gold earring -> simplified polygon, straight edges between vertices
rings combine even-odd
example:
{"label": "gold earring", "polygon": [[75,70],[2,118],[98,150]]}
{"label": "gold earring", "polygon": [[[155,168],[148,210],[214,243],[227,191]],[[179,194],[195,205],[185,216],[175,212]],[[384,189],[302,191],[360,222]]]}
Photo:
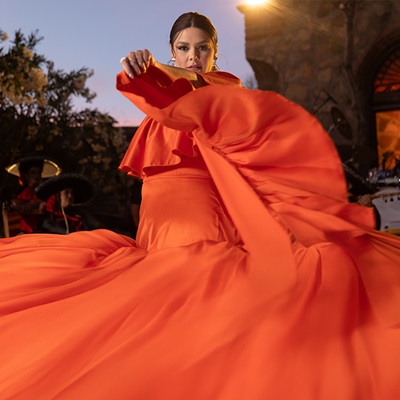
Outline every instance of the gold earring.
{"label": "gold earring", "polygon": [[172,56],[168,63],[168,65],[176,67],[176,61],[175,57]]}
{"label": "gold earring", "polygon": [[219,57],[215,56],[213,62],[213,70],[216,71],[214,70],[219,70],[219,68],[217,64],[216,65],[216,61],[219,59],[217,58]]}

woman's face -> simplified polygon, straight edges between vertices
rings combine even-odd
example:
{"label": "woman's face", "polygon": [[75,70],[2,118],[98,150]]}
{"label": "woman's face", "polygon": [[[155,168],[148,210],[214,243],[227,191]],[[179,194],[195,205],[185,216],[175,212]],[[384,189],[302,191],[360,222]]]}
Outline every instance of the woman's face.
{"label": "woman's face", "polygon": [[217,49],[215,49],[213,44],[206,32],[198,28],[191,27],[183,30],[179,33],[171,49],[172,56],[175,57],[177,66],[197,73],[211,72],[213,68],[213,64]]}

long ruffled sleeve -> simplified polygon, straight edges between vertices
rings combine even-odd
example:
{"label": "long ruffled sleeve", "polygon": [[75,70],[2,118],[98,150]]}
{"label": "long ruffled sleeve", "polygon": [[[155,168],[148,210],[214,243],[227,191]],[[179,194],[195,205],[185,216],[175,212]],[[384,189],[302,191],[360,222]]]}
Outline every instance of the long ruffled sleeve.
{"label": "long ruffled sleeve", "polygon": [[[143,178],[148,170],[154,167],[177,165],[183,157],[196,157],[195,141],[189,131],[180,129],[170,128],[149,116],[147,116],[139,127],[120,165],[121,170],[138,177]],[[117,89],[126,97],[145,113],[155,107],[161,109],[171,104],[178,99],[195,90],[191,83],[185,79],[176,80],[158,68],[151,66],[146,73],[131,79],[122,71],[117,77]],[[201,75],[200,79],[207,85],[226,85],[241,86],[241,80],[230,73],[216,71],[199,75]]]}
{"label": "long ruffled sleeve", "polygon": [[[227,85],[213,84],[194,91],[189,81],[181,79],[173,82],[167,87],[157,88],[158,79],[144,75],[127,82],[127,78],[122,72],[118,77],[117,88],[157,124],[158,130],[148,124],[145,130],[156,132],[152,143],[160,141],[160,124],[168,134],[171,141],[171,131],[186,132],[185,138],[195,138],[196,143],[201,142],[235,166],[254,190],[277,212],[285,215],[290,228],[307,244],[314,234],[322,241],[321,231],[333,235],[342,235],[345,230],[351,236],[360,234],[354,226],[374,228],[373,211],[347,202],[347,186],[340,159],[334,144],[318,121],[304,109],[275,93],[245,89],[237,84]],[[325,213],[335,218],[329,221],[318,213]],[[151,73],[156,77],[163,72],[155,68]],[[186,146],[186,151],[195,145],[193,141],[190,146]],[[146,92],[147,85],[151,88]],[[341,219],[340,225],[336,219]]]}
{"label": "long ruffled sleeve", "polygon": [[[339,155],[332,140],[317,120],[301,107],[273,92],[255,91],[232,85],[211,85],[184,93],[183,87],[188,88],[189,82],[176,81],[177,95],[163,98],[162,104],[150,96],[139,98],[136,89],[127,97],[158,123],[170,129],[190,132],[205,161],[232,218],[252,256],[256,255],[260,247],[271,240],[285,257],[291,252],[286,232],[278,226],[267,231],[277,233],[271,238],[264,236],[263,223],[275,224],[269,215],[275,215],[286,229],[293,234],[297,241],[308,247],[327,242],[336,243],[351,254],[372,304],[380,318],[388,325],[399,323],[397,306],[400,302],[400,296],[392,283],[399,280],[399,240],[374,229],[375,223],[372,209],[349,203],[347,199],[347,186]],[[291,267],[290,259],[281,264]],[[140,82],[132,80],[131,84],[141,86]],[[260,237],[259,241],[250,241],[256,237]]]}

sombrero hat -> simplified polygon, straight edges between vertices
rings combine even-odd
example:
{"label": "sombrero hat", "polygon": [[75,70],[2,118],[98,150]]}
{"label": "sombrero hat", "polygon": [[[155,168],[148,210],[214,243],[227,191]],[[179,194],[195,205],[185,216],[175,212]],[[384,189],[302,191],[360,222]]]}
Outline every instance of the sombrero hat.
{"label": "sombrero hat", "polygon": [[18,177],[21,177],[21,172],[25,172],[32,166],[39,166],[42,170],[41,178],[48,178],[59,175],[61,173],[61,169],[54,160],[45,156],[29,156],[23,158],[5,168],[7,172]]}
{"label": "sombrero hat", "polygon": [[85,203],[92,199],[94,192],[94,188],[92,183],[89,179],[82,175],[74,173],[62,173],[61,175],[55,176],[40,184],[36,187],[35,191],[38,198],[45,201],[51,196],[56,194],[65,189],[70,188],[74,190],[74,204],[80,204]]}

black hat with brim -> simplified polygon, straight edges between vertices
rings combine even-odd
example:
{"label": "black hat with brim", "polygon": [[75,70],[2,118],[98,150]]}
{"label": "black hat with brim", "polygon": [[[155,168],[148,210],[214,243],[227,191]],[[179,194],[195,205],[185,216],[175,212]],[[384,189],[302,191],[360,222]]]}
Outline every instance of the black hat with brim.
{"label": "black hat with brim", "polygon": [[44,156],[28,156],[22,158],[16,162],[6,167],[6,171],[11,174],[20,177],[22,172],[27,172],[29,168],[33,166],[37,166],[42,169],[41,178],[50,178],[58,175],[61,173],[61,169],[56,162],[48,157]]}
{"label": "black hat with brim", "polygon": [[65,189],[69,188],[74,190],[74,204],[82,204],[91,200],[94,195],[94,188],[92,183],[89,179],[82,175],[73,173],[64,173],[49,179],[36,187],[35,191],[38,198],[45,201],[51,196],[56,194]]}

